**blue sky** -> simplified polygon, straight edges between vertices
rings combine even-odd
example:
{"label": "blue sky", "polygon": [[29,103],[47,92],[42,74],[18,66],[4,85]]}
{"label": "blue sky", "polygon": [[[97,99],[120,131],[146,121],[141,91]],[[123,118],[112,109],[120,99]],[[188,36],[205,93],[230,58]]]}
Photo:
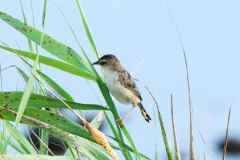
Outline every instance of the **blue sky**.
{"label": "blue sky", "polygon": [[[132,76],[142,81],[153,93],[158,103],[170,138],[173,144],[170,114],[170,94],[173,94],[175,114],[175,118],[180,145],[180,149],[184,154],[188,154],[189,134],[189,113],[186,74],[183,54],[179,38],[169,15],[167,7],[167,1],[80,1],[97,46],[100,56],[106,54],[115,54],[127,70],[131,73],[141,61],[146,59]],[[215,156],[220,159],[221,155],[216,149],[216,144],[224,135],[227,122],[228,110],[234,97],[240,90],[240,29],[240,23],[239,19],[240,11],[240,2],[235,0],[223,1],[212,0],[208,1],[185,1],[169,1],[169,9],[180,33],[187,57],[194,115],[194,120]],[[137,108],[126,121],[126,125],[140,151],[152,158],[154,157],[155,133],[155,126],[154,121],[147,124]],[[48,67],[43,65],[42,70],[68,91],[77,102],[88,103],[99,103],[85,80]],[[49,0],[44,31],[59,41],[68,45],[82,55],[80,50],[61,14],[57,7]],[[75,1],[55,1],[64,13],[85,51],[93,62],[96,60],[89,45]],[[0,20],[0,40],[14,48],[18,48],[16,41],[22,50],[28,50],[26,38],[4,22]],[[233,102],[230,129],[230,135],[239,138],[239,126],[240,98],[238,95]],[[9,14],[18,19],[23,20],[19,1],[6,1],[0,0],[0,10]],[[16,90],[18,76],[13,68],[3,72],[3,90]],[[16,55],[0,50],[0,56],[2,68],[15,64],[28,71]],[[196,157],[204,152],[206,159],[212,159],[195,126],[194,129],[195,153]],[[151,97],[142,85],[138,83],[143,99],[143,104],[153,119],[154,116],[154,104]],[[43,1],[33,1],[34,16],[36,28],[41,29],[41,14],[43,5]],[[28,19],[28,24],[32,25],[31,7],[29,1],[24,1],[23,5]],[[124,116],[131,108],[115,101],[121,115]],[[164,155],[165,151],[158,127],[159,155]],[[91,83],[99,96],[101,103],[105,103],[96,85]],[[41,55],[53,56],[41,49]],[[19,90],[23,90],[24,84],[20,80]],[[107,128],[104,132],[111,135],[111,131]],[[229,157],[230,160],[236,157]],[[94,112],[88,114],[98,114]]]}

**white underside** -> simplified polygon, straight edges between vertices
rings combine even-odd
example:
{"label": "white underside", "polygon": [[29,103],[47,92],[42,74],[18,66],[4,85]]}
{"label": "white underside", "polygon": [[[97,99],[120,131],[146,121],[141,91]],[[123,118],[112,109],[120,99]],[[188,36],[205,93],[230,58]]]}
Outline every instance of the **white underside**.
{"label": "white underside", "polygon": [[136,104],[140,102],[140,99],[132,92],[128,89],[122,86],[119,81],[117,72],[112,72],[114,71],[107,69],[109,68],[104,68],[104,78],[106,85],[110,92],[120,103],[127,104]]}

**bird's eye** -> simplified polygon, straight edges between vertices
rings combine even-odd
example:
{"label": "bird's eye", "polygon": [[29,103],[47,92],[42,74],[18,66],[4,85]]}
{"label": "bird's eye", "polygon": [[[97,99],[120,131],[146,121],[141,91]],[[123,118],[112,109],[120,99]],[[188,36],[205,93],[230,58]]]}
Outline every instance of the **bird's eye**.
{"label": "bird's eye", "polygon": [[106,63],[105,61],[101,61],[100,64],[101,65],[107,64]]}

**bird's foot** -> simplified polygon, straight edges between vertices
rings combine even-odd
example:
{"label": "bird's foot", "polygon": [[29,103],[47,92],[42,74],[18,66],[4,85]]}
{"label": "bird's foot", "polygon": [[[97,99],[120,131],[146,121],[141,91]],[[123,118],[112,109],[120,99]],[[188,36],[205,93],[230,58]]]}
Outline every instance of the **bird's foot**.
{"label": "bird's foot", "polygon": [[125,118],[121,118],[123,119],[119,119],[115,121],[118,122],[119,125],[122,126],[123,126],[123,124],[125,120]]}

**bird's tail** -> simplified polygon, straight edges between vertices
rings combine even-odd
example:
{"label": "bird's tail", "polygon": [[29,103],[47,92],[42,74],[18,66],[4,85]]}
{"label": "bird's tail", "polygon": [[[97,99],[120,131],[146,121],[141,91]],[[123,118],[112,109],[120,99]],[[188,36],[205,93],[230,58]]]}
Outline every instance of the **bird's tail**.
{"label": "bird's tail", "polygon": [[142,102],[138,103],[138,105],[143,116],[148,123],[151,119],[147,112],[141,103]]}

